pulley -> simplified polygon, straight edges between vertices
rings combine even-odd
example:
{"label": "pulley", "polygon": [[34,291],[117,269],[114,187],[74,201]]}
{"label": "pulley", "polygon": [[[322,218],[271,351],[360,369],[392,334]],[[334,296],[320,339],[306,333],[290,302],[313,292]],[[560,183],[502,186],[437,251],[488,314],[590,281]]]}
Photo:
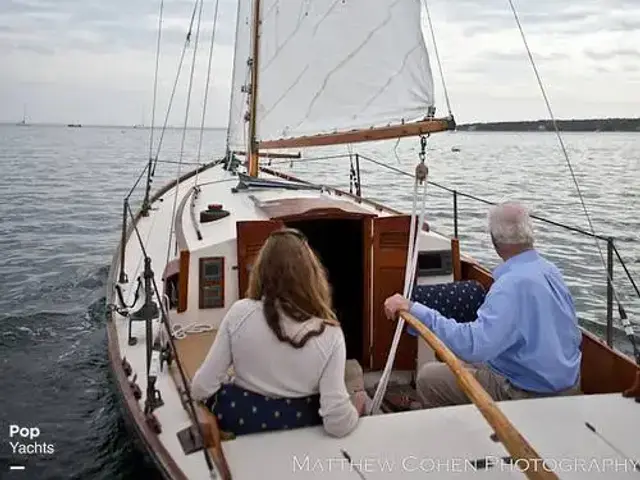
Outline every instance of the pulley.
{"label": "pulley", "polygon": [[417,182],[421,184],[426,181],[428,174],[428,168],[425,163],[427,139],[428,135],[426,136],[422,135],[420,139],[420,146],[419,159],[420,161],[416,167],[415,174]]}

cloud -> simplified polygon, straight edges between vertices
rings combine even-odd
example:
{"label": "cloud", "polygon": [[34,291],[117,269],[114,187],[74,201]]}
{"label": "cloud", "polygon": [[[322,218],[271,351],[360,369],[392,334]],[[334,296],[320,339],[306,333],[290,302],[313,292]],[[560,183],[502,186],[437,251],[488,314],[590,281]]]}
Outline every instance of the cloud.
{"label": "cloud", "polygon": [[[1,121],[14,121],[25,103],[29,106],[30,120],[36,122],[74,122],[106,124],[125,124],[140,123],[143,110],[148,124],[152,100],[152,89],[160,3],[147,1],[98,0],[4,0],[0,5],[0,64],[7,67],[0,78]],[[159,96],[166,105],[176,76],[180,53],[184,47],[196,4],[194,0],[165,0],[161,43]],[[210,121],[214,125],[224,125],[228,108],[228,93],[235,25],[236,5],[233,0],[220,0],[214,54],[215,70],[212,75]],[[193,102],[202,102],[210,41],[213,29],[214,3],[208,1],[203,9],[194,81]],[[196,39],[197,10],[191,33],[191,42],[181,70],[181,78],[170,123],[181,123],[179,116],[184,114],[187,79]]]}
{"label": "cloud", "polygon": [[[633,105],[640,103],[640,79],[632,61],[639,52],[640,36],[637,26],[640,22],[640,3],[636,0],[539,0],[535,2],[513,0],[529,46],[556,116],[563,118],[609,116],[638,116]],[[507,0],[459,0],[452,2],[429,0],[438,46],[455,115],[459,121],[506,120],[548,118],[546,108],[514,16]],[[444,111],[444,103],[441,99],[437,108]],[[428,40],[431,53],[434,48]],[[442,97],[441,88],[436,94]]]}
{"label": "cloud", "polygon": [[619,49],[614,49],[599,51],[594,51],[589,49],[585,50],[585,55],[590,58],[597,61],[604,60],[609,60],[613,58],[620,57],[626,57],[630,59],[640,59],[640,50],[633,49],[627,48],[617,48]]}
{"label": "cloud", "polygon": [[[0,121],[14,121],[20,118],[26,103],[31,121],[131,124],[150,119],[159,1],[103,0],[0,0]],[[640,103],[640,72],[636,65],[640,50],[640,0],[514,0],[532,52],[558,117],[637,116],[634,106]],[[501,120],[547,117],[546,110],[512,12],[506,0],[428,0],[453,111],[458,121]],[[237,0],[220,0],[209,107],[208,125],[226,126]],[[196,0],[165,0],[159,78],[159,112],[167,106]],[[201,35],[194,78],[193,104],[202,107],[209,43],[212,31],[214,1],[208,1],[202,12]],[[195,25],[191,45],[185,56],[170,124],[182,124],[188,75],[195,38]],[[433,67],[439,112],[446,110],[431,38],[427,29],[426,36]],[[191,123],[198,124],[197,114]]]}

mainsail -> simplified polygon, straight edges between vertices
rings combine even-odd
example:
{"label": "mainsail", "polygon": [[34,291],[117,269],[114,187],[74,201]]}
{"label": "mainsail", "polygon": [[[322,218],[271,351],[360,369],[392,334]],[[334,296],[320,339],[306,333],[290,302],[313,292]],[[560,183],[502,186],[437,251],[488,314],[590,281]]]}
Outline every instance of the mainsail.
{"label": "mainsail", "polygon": [[[286,138],[293,138],[391,125],[423,119],[428,116],[434,104],[432,71],[421,25],[421,0],[378,0],[372,4],[371,0],[304,0],[300,2],[287,2],[279,0],[261,0],[261,12],[258,87],[256,121],[256,140],[260,143]],[[251,54],[252,16],[252,0],[240,0],[239,5],[229,130],[229,149],[245,150],[248,144],[247,121],[250,68],[248,61]]]}

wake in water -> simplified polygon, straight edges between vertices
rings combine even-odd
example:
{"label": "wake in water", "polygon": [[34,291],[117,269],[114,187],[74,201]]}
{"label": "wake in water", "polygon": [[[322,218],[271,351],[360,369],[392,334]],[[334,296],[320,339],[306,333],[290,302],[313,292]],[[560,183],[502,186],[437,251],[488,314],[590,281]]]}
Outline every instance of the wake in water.
{"label": "wake in water", "polygon": [[[3,449],[0,453],[0,471],[8,471],[9,465],[24,465],[27,479],[123,479],[136,478],[155,479],[157,474],[133,443],[125,425],[108,367],[105,320],[105,300],[103,296],[108,268],[102,267],[88,274],[72,277],[58,283],[42,285],[38,303],[41,310],[33,312],[33,307],[22,313],[15,312],[0,319],[0,347],[1,355],[0,382],[3,387],[3,394],[0,398],[0,419],[4,430],[7,425],[37,427],[40,431],[38,442],[52,445],[54,452],[49,455],[14,455],[10,442],[3,442]],[[53,298],[63,298],[53,308],[42,309]],[[22,293],[35,298],[36,291]],[[67,307],[67,311],[60,311],[62,306]],[[81,303],[91,298],[91,303]]]}

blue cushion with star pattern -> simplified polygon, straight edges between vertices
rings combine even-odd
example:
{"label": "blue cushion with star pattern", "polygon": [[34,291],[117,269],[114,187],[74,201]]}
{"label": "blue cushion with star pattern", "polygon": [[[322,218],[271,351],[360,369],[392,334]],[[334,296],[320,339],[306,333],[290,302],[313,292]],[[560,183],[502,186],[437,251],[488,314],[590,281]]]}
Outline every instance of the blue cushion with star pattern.
{"label": "blue cushion with star pattern", "polygon": [[[412,300],[438,311],[441,315],[455,320],[459,323],[466,323],[475,321],[477,317],[477,311],[484,301],[486,293],[482,285],[478,282],[474,280],[469,280],[441,284],[429,285],[416,285],[413,290]],[[412,335],[416,335],[416,331],[409,327],[406,331]]]}
{"label": "blue cushion with star pattern", "polygon": [[223,384],[218,392],[207,401],[207,405],[217,419],[220,430],[237,435],[241,435],[268,431],[292,429],[323,424],[319,414],[320,402],[319,394],[297,398],[280,398],[268,397],[245,389],[233,384]]}

